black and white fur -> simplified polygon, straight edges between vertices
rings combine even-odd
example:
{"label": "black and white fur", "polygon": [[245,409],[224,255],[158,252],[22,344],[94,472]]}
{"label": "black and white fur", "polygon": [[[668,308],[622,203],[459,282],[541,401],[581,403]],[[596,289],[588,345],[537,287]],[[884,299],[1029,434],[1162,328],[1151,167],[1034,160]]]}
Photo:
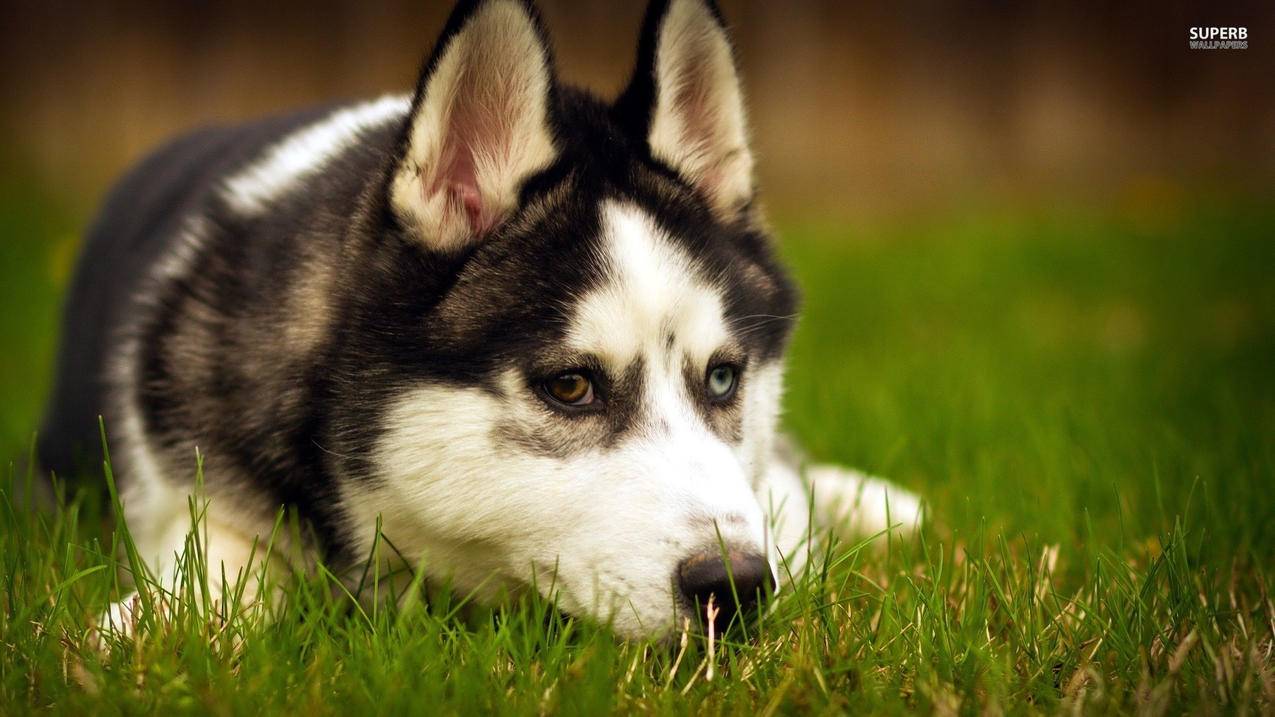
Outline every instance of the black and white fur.
{"label": "black and white fur", "polygon": [[[160,578],[170,573],[187,537],[196,449],[203,455],[208,559],[213,580],[240,575],[282,506],[294,507],[313,527],[314,541],[277,551],[274,561],[323,558],[352,565],[368,556],[377,527],[425,577],[490,600],[507,591],[553,588],[564,611],[609,623],[623,636],[659,636],[682,623],[714,580],[686,566],[721,563],[721,551],[777,575],[782,553],[791,567],[801,564],[812,484],[816,517],[873,532],[883,527],[886,483],[824,465],[800,474],[776,441],[785,348],[799,299],[776,257],[756,206],[743,100],[724,23],[714,3],[704,0],[656,0],[646,15],[632,84],[612,103],[558,82],[546,35],[534,6],[515,0],[460,2],[425,65],[414,93],[184,136],[144,161],[111,194],[88,239],[67,305],[63,352],[39,453],[47,467],[66,473],[96,455],[98,414],[105,419],[130,527],[142,554]],[[568,370],[588,375],[597,396],[588,407],[566,406],[545,394],[545,381]],[[737,383],[726,398],[705,395],[705,373],[722,364],[737,369]],[[891,489],[891,510],[899,523],[920,515],[915,498]],[[107,613],[112,622],[127,616],[127,599]]]}

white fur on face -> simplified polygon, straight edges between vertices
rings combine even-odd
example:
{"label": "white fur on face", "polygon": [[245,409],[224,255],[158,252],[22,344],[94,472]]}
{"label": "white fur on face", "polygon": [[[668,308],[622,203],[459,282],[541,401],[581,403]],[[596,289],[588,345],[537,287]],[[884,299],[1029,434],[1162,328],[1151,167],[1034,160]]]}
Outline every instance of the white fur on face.
{"label": "white fur on face", "polygon": [[327,117],[292,134],[267,151],[263,157],[225,182],[223,196],[232,208],[242,214],[249,215],[261,213],[272,203],[323,169],[326,163],[345,149],[355,145],[364,131],[405,116],[410,106],[410,97],[403,95],[388,95],[378,99],[338,110]]}
{"label": "white fur on face", "polygon": [[[609,373],[642,367],[641,428],[625,434],[616,445],[587,447],[564,458],[541,454],[506,438],[496,427],[511,421],[524,427],[562,419],[527,388],[527,378],[511,368],[501,378],[499,395],[475,388],[427,384],[404,394],[389,411],[376,459],[382,479],[373,485],[346,485],[344,501],[367,551],[378,514],[386,536],[432,577],[451,580],[456,589],[489,598],[500,588],[552,587],[566,612],[593,617],[626,636],[656,636],[681,623],[675,576],[680,562],[702,551],[717,549],[719,537],[732,549],[761,553],[769,548],[765,517],[757,493],[761,468],[751,450],[770,439],[747,436],[736,446],[711,431],[688,395],[683,369],[687,360],[702,366],[730,341],[718,291],[696,279],[693,263],[636,208],[610,204],[603,208],[604,244],[611,268],[607,282],[580,300],[566,340],[573,349],[596,356]],[[778,370],[763,366],[756,392],[774,392]],[[762,421],[745,421],[745,432],[773,430],[773,410]],[[754,391],[746,374],[741,389],[746,397]],[[763,409],[778,399],[755,399]]]}
{"label": "white fur on face", "polygon": [[666,238],[650,218],[635,207],[608,202],[602,208],[607,263],[611,270],[610,282],[581,299],[567,338],[568,347],[596,355],[619,374],[637,358],[678,358],[663,345],[670,333],[695,365],[706,366],[713,352],[726,346],[729,340],[720,293],[697,280],[693,260]]}

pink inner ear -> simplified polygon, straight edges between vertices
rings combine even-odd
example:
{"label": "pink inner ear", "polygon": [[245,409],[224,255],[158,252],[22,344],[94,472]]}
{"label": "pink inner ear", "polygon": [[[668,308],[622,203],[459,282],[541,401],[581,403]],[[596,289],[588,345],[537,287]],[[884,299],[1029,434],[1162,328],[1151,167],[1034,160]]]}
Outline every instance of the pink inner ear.
{"label": "pink inner ear", "polygon": [[479,147],[495,142],[496,137],[484,137],[484,118],[476,114],[476,108],[467,102],[459,101],[452,109],[447,129],[445,142],[441,158],[442,168],[437,176],[436,185],[430,188],[430,192],[447,191],[448,207],[454,211],[463,211],[470,230],[475,236],[485,233],[493,222],[493,207],[485,207],[478,181],[475,155]]}
{"label": "pink inner ear", "polygon": [[471,231],[475,234],[482,234],[489,228],[490,220],[489,212],[485,212],[477,178],[476,169],[470,149],[464,145],[447,149],[442,160],[443,167],[437,176],[434,184],[426,188],[427,195],[445,191],[449,209],[463,211]]}
{"label": "pink inner ear", "polygon": [[481,198],[476,183],[453,182],[450,186],[449,191],[453,202],[458,203],[463,209],[470,227],[475,233],[480,234],[486,231],[487,227],[483,215]]}

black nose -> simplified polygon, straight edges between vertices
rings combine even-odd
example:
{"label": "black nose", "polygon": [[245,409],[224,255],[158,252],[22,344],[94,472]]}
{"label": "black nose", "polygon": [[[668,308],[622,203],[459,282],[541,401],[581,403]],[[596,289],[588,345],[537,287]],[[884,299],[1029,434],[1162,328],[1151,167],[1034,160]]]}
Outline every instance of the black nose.
{"label": "black nose", "polygon": [[763,555],[732,551],[724,555],[718,550],[711,550],[691,557],[681,563],[678,570],[678,584],[684,598],[707,628],[707,608],[711,597],[713,606],[719,609],[714,621],[715,631],[719,633],[731,624],[732,619],[739,613],[744,620],[755,613],[760,601],[773,592],[773,579],[768,561]]}

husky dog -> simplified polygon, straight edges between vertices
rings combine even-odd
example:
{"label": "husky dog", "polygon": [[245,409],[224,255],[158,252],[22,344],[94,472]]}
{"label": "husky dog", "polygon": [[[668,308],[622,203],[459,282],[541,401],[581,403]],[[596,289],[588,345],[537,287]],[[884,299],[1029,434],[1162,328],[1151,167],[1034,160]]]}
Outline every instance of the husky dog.
{"label": "husky dog", "polygon": [[[379,532],[423,578],[487,600],[519,590],[551,591],[564,612],[611,625],[621,637],[665,636],[715,597],[724,622],[748,610],[801,560],[810,516],[870,532],[885,527],[886,483],[828,466],[802,472],[776,439],[784,355],[799,299],[758,213],[741,88],[722,16],[711,0],[656,0],[645,15],[632,82],[612,103],[559,82],[542,22],[528,1],[460,2],[424,65],[415,92],[184,136],[144,161],[112,192],[90,233],[69,298],[57,382],[39,451],[46,467],[65,473],[93,452],[101,414],[110,440],[126,516],[140,553],[161,581],[172,575],[189,531],[196,451],[203,457],[207,570],[214,583],[243,576],[271,533],[280,506],[294,510],[313,527],[308,544],[272,553],[275,563],[317,558],[354,565],[367,557]],[[915,498],[893,490],[889,503],[897,522],[910,523],[920,514]],[[127,617],[131,600],[107,611],[111,623]]]}

